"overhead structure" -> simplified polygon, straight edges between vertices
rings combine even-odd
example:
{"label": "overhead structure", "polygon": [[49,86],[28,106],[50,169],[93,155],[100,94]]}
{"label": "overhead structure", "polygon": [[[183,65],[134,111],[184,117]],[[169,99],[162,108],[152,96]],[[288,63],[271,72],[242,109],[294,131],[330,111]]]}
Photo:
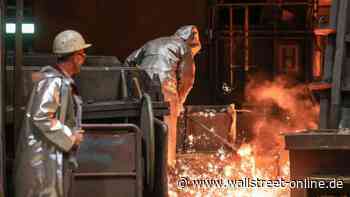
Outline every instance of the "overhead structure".
{"label": "overhead structure", "polygon": [[299,133],[287,134],[285,138],[286,142],[286,147],[290,153],[290,175],[292,180],[302,180],[306,178],[310,180],[323,181],[329,184],[331,180],[343,180],[343,188],[327,190],[318,188],[308,189],[293,189],[291,197],[320,196],[326,195],[339,196],[349,196],[350,172],[349,168],[350,162],[348,155],[350,154],[350,145],[349,141],[350,135],[350,70],[349,51],[350,33],[349,25],[350,19],[350,1],[334,0],[332,2],[329,25],[317,28],[315,33],[326,38],[327,42],[322,81],[310,84],[310,88],[320,97],[320,118],[319,129],[315,130],[308,130]]}
{"label": "overhead structure", "polygon": [[210,14],[208,23],[210,48],[209,49],[210,68],[213,96],[214,103],[229,104],[233,102],[240,103],[244,100],[244,93],[245,83],[248,74],[259,71],[263,71],[268,74],[271,78],[283,74],[299,79],[301,81],[309,81],[311,77],[308,66],[312,65],[313,47],[313,29],[317,18],[318,0],[284,1],[278,0],[252,1],[239,0],[235,1],[215,0],[210,7]]}

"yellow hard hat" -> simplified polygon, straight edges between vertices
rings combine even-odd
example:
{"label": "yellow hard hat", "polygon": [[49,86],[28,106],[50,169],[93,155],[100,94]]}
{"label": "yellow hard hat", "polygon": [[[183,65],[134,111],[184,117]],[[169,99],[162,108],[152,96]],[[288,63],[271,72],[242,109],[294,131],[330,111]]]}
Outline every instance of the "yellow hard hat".
{"label": "yellow hard hat", "polygon": [[53,44],[53,53],[58,54],[65,54],[70,53],[81,50],[87,48],[91,46],[91,44],[87,44],[81,34],[76,31],[72,30],[66,30],[64,31],[59,33],[55,38]]}

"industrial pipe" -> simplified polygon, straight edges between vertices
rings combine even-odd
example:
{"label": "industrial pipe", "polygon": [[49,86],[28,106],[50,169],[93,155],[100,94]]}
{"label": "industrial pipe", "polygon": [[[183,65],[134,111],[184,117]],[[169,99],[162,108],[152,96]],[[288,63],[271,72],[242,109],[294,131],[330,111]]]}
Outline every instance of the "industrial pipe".
{"label": "industrial pipe", "polygon": [[23,0],[16,0],[16,22],[15,51],[15,61],[14,80],[15,78],[14,85],[14,110],[15,108],[14,115],[14,131],[15,143],[13,144],[16,144],[18,133],[21,127],[22,114],[23,114],[21,107],[23,104],[23,82],[22,76],[23,56],[23,46],[22,33],[23,11]]}
{"label": "industrial pipe", "polygon": [[247,71],[249,70],[249,38],[249,10],[248,5],[246,8],[245,6],[245,11],[244,28],[244,70]]}
{"label": "industrial pipe", "polygon": [[[5,31],[0,32],[0,193],[4,195],[1,196],[5,197],[5,187],[4,183],[6,183],[5,168],[6,168],[5,163],[5,119],[5,110],[6,106],[5,97],[5,70],[6,72],[4,61],[4,39],[3,33]],[[1,27],[5,27],[4,18],[5,4],[3,0],[0,0],[0,23]]]}

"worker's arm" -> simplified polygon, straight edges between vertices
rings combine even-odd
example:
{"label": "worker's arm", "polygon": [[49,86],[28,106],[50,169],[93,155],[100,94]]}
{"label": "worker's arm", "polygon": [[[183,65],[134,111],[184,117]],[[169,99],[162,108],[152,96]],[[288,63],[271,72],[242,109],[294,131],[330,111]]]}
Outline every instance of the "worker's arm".
{"label": "worker's arm", "polygon": [[127,66],[134,66],[139,64],[140,62],[141,57],[142,59],[143,53],[143,48],[139,48],[141,49],[138,49],[132,52],[126,59],[124,64]]}
{"label": "worker's arm", "polygon": [[179,72],[178,89],[179,99],[182,105],[186,100],[187,96],[191,90],[193,86],[195,78],[195,65],[192,54],[189,52],[185,54],[183,59],[180,64],[179,68]]}
{"label": "worker's arm", "polygon": [[61,89],[63,81],[61,78],[55,77],[57,78],[50,78],[44,79],[39,82],[33,91],[37,91],[33,95],[33,103],[30,114],[33,122],[43,136],[47,138],[48,141],[55,145],[63,151],[67,152],[71,149],[74,144],[75,137],[72,133],[71,129],[59,121],[57,112],[60,108],[59,107],[61,104]]}

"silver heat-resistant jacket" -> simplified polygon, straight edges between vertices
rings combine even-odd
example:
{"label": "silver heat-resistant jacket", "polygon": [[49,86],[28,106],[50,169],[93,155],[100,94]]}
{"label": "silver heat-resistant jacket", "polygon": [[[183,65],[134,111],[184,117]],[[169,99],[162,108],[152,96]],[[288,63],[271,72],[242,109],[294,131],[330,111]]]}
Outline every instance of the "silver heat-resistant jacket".
{"label": "silver heat-resistant jacket", "polygon": [[167,37],[162,37],[148,42],[139,49],[135,51],[126,59],[125,63],[128,65],[138,65],[139,68],[147,72],[151,79],[157,73],[163,86],[163,93],[168,94],[177,94],[178,99],[182,104],[185,100],[187,95],[191,89],[194,81],[194,77],[195,67],[193,57],[191,53],[191,49],[185,41],[191,37],[192,29],[196,26],[184,26],[177,31],[174,35]]}
{"label": "silver heat-resistant jacket", "polygon": [[[70,135],[74,134],[77,124],[75,115],[76,107],[80,107],[72,92],[73,79],[65,76],[52,67],[49,66],[42,69],[40,74],[41,78],[35,82],[27,107],[25,116],[22,128],[18,142],[15,164],[15,189],[16,197],[63,197],[64,194],[63,189],[64,159],[63,161],[64,154],[70,152],[73,144],[69,137]],[[61,110],[63,98],[66,104],[65,110]],[[65,116],[59,114],[64,112]]]}
{"label": "silver heat-resistant jacket", "polygon": [[[177,118],[182,110],[186,98],[193,86],[195,75],[195,66],[193,56],[199,51],[194,49],[199,49],[200,43],[198,39],[198,30],[193,24],[179,28],[174,35],[167,37],[162,37],[148,42],[139,49],[135,51],[127,58],[125,64],[131,66],[136,65],[147,73],[152,80],[155,74],[157,74],[161,82],[161,86],[165,101],[169,102],[170,106],[170,115],[165,117],[164,120],[168,127],[168,163],[170,166],[174,166],[176,159],[176,148]],[[199,43],[194,43],[195,40]]]}

